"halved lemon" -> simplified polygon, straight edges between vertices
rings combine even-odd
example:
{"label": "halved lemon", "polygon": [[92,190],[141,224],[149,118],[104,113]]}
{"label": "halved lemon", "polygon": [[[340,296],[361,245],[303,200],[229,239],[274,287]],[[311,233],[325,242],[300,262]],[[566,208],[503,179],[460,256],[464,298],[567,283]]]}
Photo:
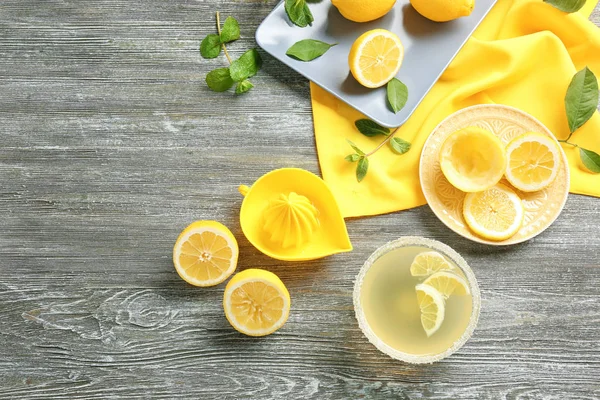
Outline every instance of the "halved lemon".
{"label": "halved lemon", "polygon": [[400,39],[396,34],[384,29],[376,29],[367,32],[360,36],[354,43],[350,51],[348,59],[350,70],[355,79],[364,86],[370,88],[376,88],[384,85],[396,76],[401,66],[404,55],[404,48]]}
{"label": "halved lemon", "polygon": [[268,271],[260,269],[247,269],[235,275],[228,283],[224,291],[223,305],[226,317],[233,328],[242,333],[251,336],[264,336],[274,332],[284,325],[288,318],[291,304],[289,292],[281,280],[274,274]]}
{"label": "halved lemon", "polygon": [[190,284],[197,286],[214,286],[226,280],[236,269],[239,251],[237,242],[230,230],[219,222],[201,220],[193,223],[186,227],[179,236],[173,248],[173,260],[175,268],[180,277]]}
{"label": "halved lemon", "polygon": [[423,284],[431,286],[437,290],[446,300],[451,294],[462,295],[468,295],[470,292],[467,281],[463,278],[455,273],[445,271],[441,271],[432,275],[423,282]]}
{"label": "halved lemon", "polygon": [[507,161],[505,147],[499,138],[490,131],[477,127],[467,127],[450,134],[442,145],[440,152],[440,164],[442,172],[450,183],[461,191],[468,192],[477,192],[485,190],[497,184],[505,173]]}
{"label": "halved lemon", "polygon": [[556,142],[551,138],[545,135],[533,132],[529,132],[515,138],[508,144],[506,149],[508,161],[505,175],[509,182],[516,188],[525,192],[531,192],[541,190],[547,187],[555,180],[561,165],[561,156],[560,149]]}
{"label": "halved lemon", "polygon": [[414,259],[410,268],[410,272],[412,276],[428,276],[439,271],[448,270],[452,270],[453,266],[440,254],[434,251],[429,251],[418,254]]}
{"label": "halved lemon", "polygon": [[444,299],[441,293],[431,286],[423,284],[419,284],[415,286],[418,302],[421,312],[421,322],[427,336],[429,337],[439,329],[445,317],[445,306]]}
{"label": "halved lemon", "polygon": [[524,208],[521,199],[512,189],[507,186],[502,184],[498,184],[492,188],[482,192],[474,193],[468,193],[465,198],[463,208],[463,215],[467,224],[473,232],[487,239],[497,241],[508,239],[517,233],[521,227],[524,217]]}

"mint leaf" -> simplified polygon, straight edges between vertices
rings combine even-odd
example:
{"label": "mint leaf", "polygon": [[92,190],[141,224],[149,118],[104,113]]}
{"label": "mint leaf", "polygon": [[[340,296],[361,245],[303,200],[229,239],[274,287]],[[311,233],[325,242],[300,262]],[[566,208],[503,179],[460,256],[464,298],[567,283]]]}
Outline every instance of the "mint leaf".
{"label": "mint leaf", "polygon": [[240,82],[239,81],[236,87],[235,93],[238,94],[242,94],[247,92],[253,88],[254,86],[251,82],[247,80],[244,80]]}
{"label": "mint leaf", "polygon": [[360,119],[355,121],[355,125],[359,132],[368,137],[373,137],[378,135],[382,135],[387,136],[390,134],[390,129],[383,127],[371,120],[367,119]]}
{"label": "mint leaf", "polygon": [[585,4],[587,0],[544,0],[545,3],[547,3],[560,10],[567,13],[572,13],[577,11],[581,9]]}
{"label": "mint leaf", "polygon": [[287,50],[286,55],[301,61],[311,61],[321,56],[326,53],[329,49],[338,43],[330,44],[318,40],[310,39],[306,39],[297,42],[294,44]]}
{"label": "mint leaf", "polygon": [[364,156],[365,154],[362,150],[357,147],[353,142],[347,139],[346,139],[348,143],[356,152],[358,154],[361,156]]}
{"label": "mint leaf", "polygon": [[292,23],[300,27],[305,27],[312,24],[314,18],[305,0],[285,0],[285,10]]}
{"label": "mint leaf", "polygon": [[201,43],[200,48],[200,52],[202,57],[206,59],[210,59],[215,58],[220,54],[221,50],[221,44],[219,36],[215,34],[210,34],[205,37]]}
{"label": "mint leaf", "polygon": [[206,82],[209,88],[214,91],[219,92],[223,92],[227,90],[233,86],[234,82],[231,77],[229,68],[219,68],[208,73],[206,77]]}
{"label": "mint leaf", "polygon": [[391,108],[394,113],[398,113],[405,105],[407,101],[408,97],[408,89],[406,85],[395,77],[387,84],[387,97],[389,104]]}
{"label": "mint leaf", "polygon": [[580,148],[580,156],[582,161],[586,168],[587,168],[592,172],[596,173],[600,173],[600,155],[590,150]]}
{"label": "mint leaf", "polygon": [[231,78],[236,82],[240,82],[255,75],[262,66],[262,60],[259,53],[258,53],[257,49],[251,49],[243,54],[240,58],[232,62],[230,69]]}
{"label": "mint leaf", "polygon": [[597,109],[599,97],[598,83],[594,74],[586,67],[575,74],[568,88],[565,100],[565,105],[570,131],[572,133],[588,121]]}
{"label": "mint leaf", "polygon": [[394,152],[395,152],[401,155],[404,154],[409,151],[411,147],[411,143],[408,142],[400,138],[395,137],[391,139],[390,144]]}
{"label": "mint leaf", "polygon": [[240,30],[239,25],[236,19],[230,16],[226,18],[223,27],[221,31],[220,38],[221,43],[227,43],[236,40],[240,38]]}
{"label": "mint leaf", "polygon": [[369,165],[369,161],[367,157],[364,156],[359,159],[356,171],[356,177],[358,182],[361,182],[367,174]]}
{"label": "mint leaf", "polygon": [[355,153],[356,154],[352,154],[345,157],[345,160],[349,162],[354,162],[358,161],[361,157],[360,155]]}

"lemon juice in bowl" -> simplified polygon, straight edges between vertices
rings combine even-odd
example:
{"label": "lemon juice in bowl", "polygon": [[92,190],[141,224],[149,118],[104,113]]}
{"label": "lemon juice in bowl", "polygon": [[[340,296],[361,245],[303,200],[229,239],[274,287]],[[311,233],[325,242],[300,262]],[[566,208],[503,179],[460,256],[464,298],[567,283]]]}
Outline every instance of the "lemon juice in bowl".
{"label": "lemon juice in bowl", "polygon": [[474,274],[461,256],[444,244],[433,240],[415,237],[404,237],[380,247],[365,263],[357,277],[354,290],[354,304],[357,320],[362,331],[377,348],[393,358],[412,363],[429,363],[441,360],[456,351],[470,338],[478,320],[480,305],[480,294]]}

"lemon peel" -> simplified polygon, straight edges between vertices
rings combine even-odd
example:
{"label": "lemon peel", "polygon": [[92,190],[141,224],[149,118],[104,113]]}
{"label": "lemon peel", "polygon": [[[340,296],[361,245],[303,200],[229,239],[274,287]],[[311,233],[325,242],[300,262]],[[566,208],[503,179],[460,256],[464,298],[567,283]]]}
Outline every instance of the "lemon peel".
{"label": "lemon peel", "polygon": [[286,261],[301,261],[317,259],[331,255],[352,250],[345,223],[337,203],[330,189],[322,179],[308,171],[296,168],[284,168],[269,172],[258,179],[251,187],[241,186],[239,192],[245,195],[240,212],[240,222],[243,233],[251,244],[263,253],[273,258]]}

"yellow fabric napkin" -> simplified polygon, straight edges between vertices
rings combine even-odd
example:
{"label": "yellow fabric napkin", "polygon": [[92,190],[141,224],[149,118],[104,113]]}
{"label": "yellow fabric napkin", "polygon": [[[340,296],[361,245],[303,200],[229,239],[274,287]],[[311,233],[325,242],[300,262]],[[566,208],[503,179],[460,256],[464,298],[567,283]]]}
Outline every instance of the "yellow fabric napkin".
{"label": "yellow fabric napkin", "polygon": [[[424,142],[438,123],[457,110],[476,104],[493,103],[513,106],[531,114],[543,123],[560,139],[567,138],[569,131],[564,105],[565,94],[573,75],[587,65],[596,76],[600,78],[600,29],[587,19],[598,0],[588,0],[586,5],[579,13],[567,14],[539,0],[499,0],[494,7],[417,109],[396,135],[412,143],[412,149],[402,156],[396,155],[386,146],[370,157],[369,173],[360,184],[355,179],[356,164],[345,161],[344,157],[352,152],[345,139],[350,139],[365,151],[375,148],[382,137],[369,138],[360,134],[354,126],[354,121],[364,116],[312,83],[311,87],[316,143],[323,178],[331,188],[345,217],[353,217],[380,214],[414,207],[426,204],[419,183],[418,163]],[[587,171],[580,160],[578,149],[563,144],[571,171],[571,192],[600,197],[600,174],[593,174]],[[592,118],[572,136],[571,141],[600,154],[600,116],[597,111]]]}

